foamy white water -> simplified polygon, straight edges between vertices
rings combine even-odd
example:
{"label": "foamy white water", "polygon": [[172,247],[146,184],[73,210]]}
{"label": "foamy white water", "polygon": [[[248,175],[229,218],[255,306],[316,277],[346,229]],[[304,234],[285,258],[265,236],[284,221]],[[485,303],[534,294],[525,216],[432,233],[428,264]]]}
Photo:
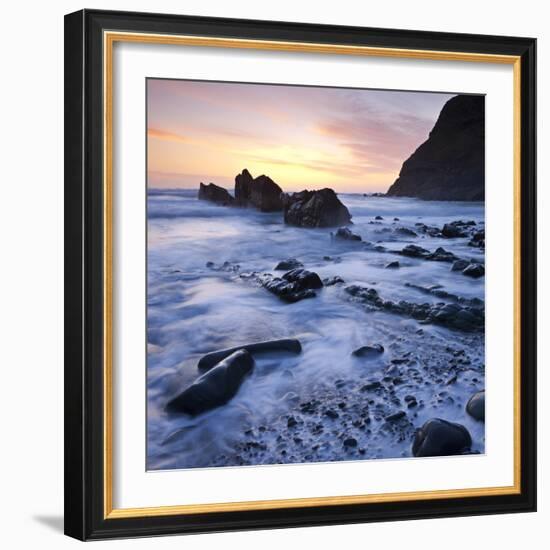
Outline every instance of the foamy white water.
{"label": "foamy white water", "polygon": [[[148,430],[148,469],[411,457],[412,434],[427,418],[438,417],[464,424],[473,436],[473,451],[484,451],[484,424],[474,421],[463,409],[469,396],[484,387],[484,334],[452,330],[381,311],[372,312],[351,301],[343,288],[353,284],[375,288],[384,300],[437,303],[445,300],[405,285],[436,286],[460,297],[484,299],[484,278],[472,279],[450,269],[450,264],[392,255],[411,242],[432,251],[441,246],[459,256],[484,262],[482,251],[467,245],[468,239],[445,239],[426,236],[404,237],[394,231],[400,226],[415,230],[416,223],[438,226],[456,220],[473,220],[481,229],[484,219],[483,203],[426,202],[413,199],[338,195],[353,215],[352,231],[367,241],[385,246],[390,252],[375,252],[357,243],[331,240],[330,229],[307,229],[284,226],[281,213],[265,214],[253,210],[218,206],[196,199],[196,191],[150,191],[148,198],[148,366],[147,370]],[[300,355],[258,356],[255,368],[230,403],[194,418],[164,413],[165,404],[200,375],[195,364],[206,352],[284,336],[299,338],[304,349]],[[294,257],[322,278],[339,275],[346,283],[321,289],[316,297],[289,305],[238,274],[251,271],[275,273],[272,268],[281,260]],[[355,348],[368,343],[381,343],[386,351],[376,359],[360,360],[349,355]],[[378,394],[360,391],[368,381],[390,378],[387,392]],[[406,411],[408,423],[398,429],[383,419],[400,409]],[[237,266],[228,271],[207,269],[207,262]],[[414,395],[419,406],[408,410],[405,396]],[[392,260],[400,261],[400,269],[384,268]],[[342,445],[350,437],[358,443],[353,447]],[[289,428],[289,416],[298,423]]]}

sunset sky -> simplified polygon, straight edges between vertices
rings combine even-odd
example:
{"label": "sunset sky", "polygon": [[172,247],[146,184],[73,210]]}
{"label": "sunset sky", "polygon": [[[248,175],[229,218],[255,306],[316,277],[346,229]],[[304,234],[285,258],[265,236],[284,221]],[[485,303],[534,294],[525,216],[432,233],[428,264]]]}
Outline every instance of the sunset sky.
{"label": "sunset sky", "polygon": [[183,188],[198,188],[199,182],[212,182],[233,190],[235,175],[247,167],[254,177],[266,173],[286,191],[329,187],[342,192],[386,191],[396,178],[403,162],[427,137],[445,103],[452,95],[429,93],[244,84],[148,79],[148,187]]}

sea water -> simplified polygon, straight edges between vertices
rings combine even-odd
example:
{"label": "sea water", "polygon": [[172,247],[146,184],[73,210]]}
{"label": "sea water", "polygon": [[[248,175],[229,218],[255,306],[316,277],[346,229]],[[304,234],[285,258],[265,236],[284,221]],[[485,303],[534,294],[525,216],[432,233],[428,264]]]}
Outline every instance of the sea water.
{"label": "sea water", "polygon": [[[282,213],[262,213],[253,209],[226,207],[198,200],[196,190],[148,190],[147,321],[147,469],[182,468],[411,457],[411,443],[415,429],[432,416],[461,423],[472,433],[474,452],[484,452],[484,426],[465,413],[465,404],[472,393],[485,387],[483,333],[472,334],[417,322],[413,319],[380,311],[371,311],[351,301],[344,288],[352,283],[375,289],[384,300],[439,303],[442,299],[406,285],[410,283],[426,288],[437,286],[459,297],[484,299],[484,277],[473,279],[451,269],[449,263],[403,257],[393,253],[412,243],[432,251],[441,246],[459,257],[484,262],[483,251],[468,245],[468,238],[448,239],[431,237],[418,232],[417,223],[440,227],[454,220],[473,220],[481,230],[484,223],[484,203],[422,201],[418,199],[338,194],[353,216],[352,231],[370,243],[383,245],[388,251],[378,252],[359,243],[332,239],[330,229],[306,229],[284,225]],[[209,352],[253,342],[288,337],[300,339],[304,350],[300,355],[277,354],[257,356],[255,369],[228,403],[196,417],[165,413],[164,405],[201,375],[196,366],[201,356]],[[278,261],[294,257],[322,278],[339,275],[346,283],[322,288],[315,297],[289,305],[241,274],[252,272],[282,274],[273,270]],[[368,395],[360,390],[366,382],[380,379],[391,369],[404,381],[391,387],[390,395]],[[381,343],[386,351],[378,358],[359,360],[350,353],[364,344]],[[410,429],[394,430],[384,418],[396,410],[405,410]],[[459,366],[457,380],[449,382],[447,368],[452,361]],[[395,229],[403,226],[419,233],[417,237],[401,236]],[[404,397],[413,393],[420,406],[409,410]],[[346,447],[342,442],[353,436],[358,446]],[[398,259],[400,269],[386,269],[386,265]],[[304,412],[304,403],[313,402],[314,412]],[[327,409],[336,410],[338,418],[326,417]],[[208,261],[219,267],[228,262],[225,269],[208,268]],[[299,421],[289,429],[289,416]]]}

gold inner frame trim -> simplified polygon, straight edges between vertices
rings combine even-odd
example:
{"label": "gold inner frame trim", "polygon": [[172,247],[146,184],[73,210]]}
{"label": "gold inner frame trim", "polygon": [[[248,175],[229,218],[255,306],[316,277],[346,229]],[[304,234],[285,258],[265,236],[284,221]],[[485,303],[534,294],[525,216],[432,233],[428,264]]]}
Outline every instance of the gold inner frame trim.
{"label": "gold inner frame trim", "polygon": [[[165,516],[221,512],[262,510],[423,500],[427,500],[520,494],[521,490],[521,468],[520,395],[521,373],[520,348],[521,340],[520,325],[521,311],[520,274],[521,262],[520,233],[521,211],[520,196],[521,184],[521,64],[519,56],[443,51],[405,49],[277,41],[105,31],[103,36],[104,174],[103,180],[104,204],[104,410],[104,519]],[[165,506],[113,509],[113,357],[113,308],[112,304],[113,284],[113,162],[112,138],[113,132],[113,46],[117,42],[264,50],[275,51],[435,60],[503,64],[513,65],[514,141],[514,371],[514,485],[508,486],[337,496]]]}

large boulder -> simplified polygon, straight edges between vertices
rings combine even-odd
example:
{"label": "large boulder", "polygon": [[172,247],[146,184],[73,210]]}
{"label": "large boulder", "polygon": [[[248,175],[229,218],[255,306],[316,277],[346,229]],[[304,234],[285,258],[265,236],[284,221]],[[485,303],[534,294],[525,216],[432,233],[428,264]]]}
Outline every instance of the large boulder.
{"label": "large boulder", "polygon": [[218,363],[235,352],[242,349],[246,350],[251,354],[262,353],[285,352],[300,353],[302,349],[300,341],[296,339],[280,339],[246,344],[227,349],[211,352],[201,357],[198,363],[198,368],[204,370],[210,369]]}
{"label": "large boulder", "polygon": [[485,273],[485,269],[484,265],[477,263],[470,263],[462,272],[463,274],[473,278],[478,278],[482,277]]}
{"label": "large boulder", "polygon": [[435,251],[425,258],[432,261],[436,261],[452,263],[459,258],[451,252],[446,250],[442,247],[438,247]]}
{"label": "large boulder", "polygon": [[304,299],[316,297],[315,289],[319,289],[323,287],[323,283],[317,273],[299,268],[290,271],[284,274],[282,278],[273,276],[269,274],[263,274],[260,278],[260,283],[265,289],[279,297],[282,300],[289,303],[294,303]]}
{"label": "large boulder", "polygon": [[458,238],[465,237],[468,235],[464,231],[462,225],[455,223],[445,223],[441,231],[443,237],[448,238]]}
{"label": "large boulder", "polygon": [[254,207],[263,212],[281,211],[283,207],[281,196],[283,191],[278,184],[277,184],[267,176],[263,175],[253,178],[248,170],[244,169],[241,174],[238,174],[235,179],[235,200],[239,206],[249,206]]}
{"label": "large boulder", "polygon": [[430,254],[429,250],[423,248],[417,245],[411,244],[406,246],[400,251],[398,253],[405,256],[416,258],[427,258]]}
{"label": "large boulder", "polygon": [[403,164],[398,178],[387,192],[387,196],[407,196],[430,200],[483,201],[485,196],[485,155],[485,101],[483,96],[469,95],[459,95],[450,99],[444,106],[429,136]]}
{"label": "large boulder", "polygon": [[347,208],[339,199],[334,191],[328,187],[323,189],[311,191],[306,190],[296,193],[283,194],[284,221],[288,224],[300,227],[312,228],[321,227],[330,227],[351,224],[351,216]]}
{"label": "large boulder", "polygon": [[237,392],[247,374],[251,372],[254,366],[254,360],[248,351],[240,349],[227,357],[213,368],[201,376],[180,394],[167,403],[166,411],[172,413],[184,413],[194,416],[227,403]]}
{"label": "large boulder", "polygon": [[467,429],[460,424],[454,423],[438,418],[433,418],[429,420],[416,432],[412,447],[412,454],[417,457],[458,455],[469,451],[472,444],[472,439]]}
{"label": "large boulder", "polygon": [[323,287],[323,283],[317,273],[306,270],[301,268],[291,270],[283,275],[283,279],[288,281],[297,285],[299,289],[319,289]]}
{"label": "large boulder", "polygon": [[485,391],[483,390],[472,395],[468,401],[466,406],[466,410],[470,416],[479,421],[485,421]]}
{"label": "large boulder", "polygon": [[484,249],[485,247],[485,231],[483,228],[482,230],[476,231],[473,235],[471,239],[468,244],[470,246],[479,248]]}
{"label": "large boulder", "polygon": [[201,181],[198,194],[198,200],[205,200],[225,205],[230,205],[234,203],[234,199],[226,189],[216,185],[212,183],[205,185]]}

